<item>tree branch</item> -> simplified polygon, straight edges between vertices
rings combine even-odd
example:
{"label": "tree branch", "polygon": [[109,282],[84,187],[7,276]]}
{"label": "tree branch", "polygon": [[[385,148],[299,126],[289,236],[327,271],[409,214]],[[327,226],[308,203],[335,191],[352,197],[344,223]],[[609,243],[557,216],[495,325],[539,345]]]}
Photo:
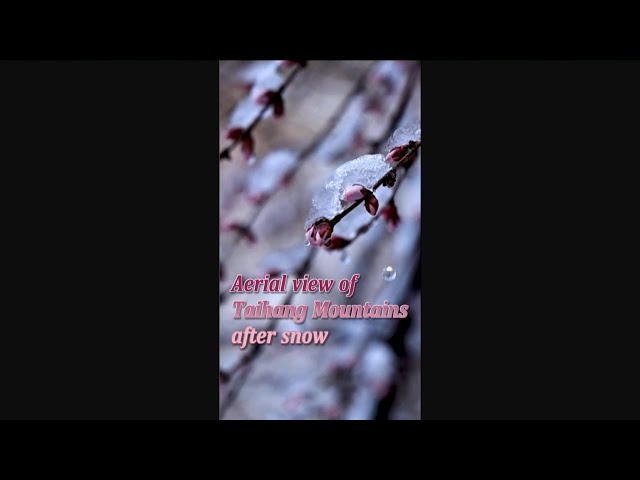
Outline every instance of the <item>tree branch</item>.
{"label": "tree branch", "polygon": [[[255,128],[272,105],[271,102],[267,102],[250,124],[244,131],[245,135],[250,135]],[[297,64],[276,92],[277,95],[281,96],[299,72],[304,68],[301,64]],[[232,143],[222,150],[219,155],[221,161],[225,159],[230,161],[231,158],[230,154],[240,142],[240,138],[235,138]]]}
{"label": "tree branch", "polygon": [[396,172],[410,161],[417,152],[417,150],[421,145],[421,140],[410,143],[408,149],[398,163],[393,167],[372,186],[371,190],[358,200],[353,203],[337,214],[331,219],[328,220],[332,228],[359,205],[364,202],[373,195],[373,192],[383,184],[393,180],[395,181]]}

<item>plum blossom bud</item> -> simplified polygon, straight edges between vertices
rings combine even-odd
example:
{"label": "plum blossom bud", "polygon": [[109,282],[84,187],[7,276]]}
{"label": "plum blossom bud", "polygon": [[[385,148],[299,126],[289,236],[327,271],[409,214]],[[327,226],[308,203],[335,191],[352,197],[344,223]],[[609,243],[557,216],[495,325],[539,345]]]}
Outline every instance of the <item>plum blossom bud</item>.
{"label": "plum blossom bud", "polygon": [[365,200],[365,207],[367,211],[370,215],[375,216],[377,212],[379,204],[378,200],[373,193]]}
{"label": "plum blossom bud", "polygon": [[254,152],[254,141],[250,133],[244,132],[241,137],[241,151],[243,155],[244,160],[247,161],[251,158]]}
{"label": "plum blossom bud", "polygon": [[359,184],[354,184],[344,190],[342,197],[342,200],[346,202],[353,202],[359,200],[365,196],[369,191],[368,189],[363,186]]}
{"label": "plum blossom bud", "polygon": [[404,153],[404,148],[403,146],[399,146],[394,148],[386,155],[385,160],[387,163],[395,163],[399,161],[403,157]]}
{"label": "plum blossom bud", "polygon": [[228,139],[234,141],[239,140],[243,134],[244,133],[244,129],[239,127],[233,127],[228,129],[225,135],[226,139]]}
{"label": "plum blossom bud", "polygon": [[387,163],[394,164],[402,160],[407,156],[408,152],[412,151],[409,156],[406,160],[405,166],[408,167],[417,157],[417,149],[414,149],[415,143],[414,141],[409,141],[409,143],[394,148],[390,150],[388,154],[386,155],[385,160]]}
{"label": "plum blossom bud", "polygon": [[381,210],[381,215],[384,220],[388,230],[391,234],[395,230],[400,221],[400,218],[398,214],[397,208],[393,199]]}
{"label": "plum blossom bud", "polygon": [[321,218],[316,221],[307,231],[305,235],[307,242],[314,246],[323,246],[330,243],[332,233],[333,229],[329,221],[325,218]]}
{"label": "plum blossom bud", "polygon": [[273,112],[275,118],[279,118],[284,115],[284,104],[282,96],[279,92],[270,90],[268,91],[264,91],[260,93],[255,97],[255,101],[260,104],[265,105],[269,104],[273,106]]}

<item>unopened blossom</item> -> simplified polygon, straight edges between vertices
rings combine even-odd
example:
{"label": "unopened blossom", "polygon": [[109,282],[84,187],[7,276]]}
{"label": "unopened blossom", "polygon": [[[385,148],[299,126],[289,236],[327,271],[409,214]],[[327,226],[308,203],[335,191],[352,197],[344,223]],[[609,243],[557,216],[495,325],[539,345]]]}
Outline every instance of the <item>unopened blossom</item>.
{"label": "unopened blossom", "polygon": [[282,96],[279,92],[275,91],[264,91],[255,96],[255,101],[260,104],[266,105],[268,104],[272,105],[274,117],[278,118],[284,115],[284,104]]}
{"label": "unopened blossom", "polygon": [[227,130],[225,135],[226,139],[227,139],[235,141],[240,139],[244,132],[244,129],[239,127],[232,127]]}
{"label": "unopened blossom", "polygon": [[379,204],[378,200],[375,195],[371,194],[371,195],[367,197],[364,203],[365,203],[365,207],[367,211],[370,215],[375,216],[377,212]]}
{"label": "unopened blossom", "polygon": [[247,161],[251,158],[254,152],[254,141],[250,133],[244,132],[241,137],[241,150],[244,160]]}
{"label": "unopened blossom", "polygon": [[381,211],[381,215],[384,220],[388,230],[391,232],[395,231],[396,228],[399,223],[400,219],[394,200],[392,199]]}
{"label": "unopened blossom", "polygon": [[308,228],[305,235],[307,242],[314,246],[321,246],[330,245],[330,242],[333,229],[331,225],[327,219],[318,219],[312,226]]}
{"label": "unopened blossom", "polygon": [[[385,162],[394,165],[406,158],[406,161],[405,166],[409,166],[417,157],[417,149],[414,148],[415,142],[409,140],[409,143],[404,145],[398,146],[391,149],[385,158]],[[408,158],[405,157],[409,154]]]}
{"label": "unopened blossom", "polygon": [[369,191],[367,188],[359,184],[354,184],[344,190],[342,197],[342,200],[346,202],[353,202],[362,199]]}

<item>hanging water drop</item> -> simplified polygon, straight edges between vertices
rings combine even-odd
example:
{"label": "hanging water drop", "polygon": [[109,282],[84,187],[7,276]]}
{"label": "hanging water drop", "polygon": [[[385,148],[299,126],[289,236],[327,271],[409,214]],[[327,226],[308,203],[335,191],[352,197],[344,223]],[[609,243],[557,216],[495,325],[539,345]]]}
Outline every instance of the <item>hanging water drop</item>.
{"label": "hanging water drop", "polygon": [[310,246],[310,241],[308,240],[305,241],[305,246],[308,246],[306,247]]}
{"label": "hanging water drop", "polygon": [[257,160],[256,156],[254,155],[253,155],[248,159],[247,164],[250,166],[252,166],[256,164]]}
{"label": "hanging water drop", "polygon": [[383,279],[388,282],[392,281],[396,278],[397,274],[393,267],[389,266],[387,266],[383,271]]}
{"label": "hanging water drop", "polygon": [[351,259],[345,249],[341,252],[340,259],[341,263],[344,264],[349,264],[351,260]]}

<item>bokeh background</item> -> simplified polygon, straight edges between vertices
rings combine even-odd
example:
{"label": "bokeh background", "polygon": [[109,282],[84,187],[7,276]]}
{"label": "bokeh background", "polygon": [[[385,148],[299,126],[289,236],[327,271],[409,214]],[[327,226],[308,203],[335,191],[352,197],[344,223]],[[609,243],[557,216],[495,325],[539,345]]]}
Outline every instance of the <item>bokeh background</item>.
{"label": "bokeh background", "polygon": [[[381,218],[375,221],[369,230],[342,251],[331,251],[305,246],[305,224],[313,196],[340,164],[365,154],[382,152],[396,129],[420,123],[420,63],[409,61],[309,61],[284,92],[285,115],[279,119],[267,116],[254,128],[255,158],[247,163],[236,148],[230,161],[220,161],[220,419],[420,419],[420,323],[420,156],[407,172],[394,197],[401,221],[393,233]],[[231,344],[231,333],[251,325],[265,330],[269,320],[233,320],[233,300],[246,300],[250,305],[266,299],[273,305],[281,303],[309,305],[307,320],[297,327],[293,320],[275,320],[276,330],[331,330],[325,345],[267,346],[242,350]],[[260,277],[266,273],[295,275],[307,273],[313,278],[346,278],[358,272],[361,276],[354,296],[348,299],[334,287],[330,294],[228,294],[235,276]],[[219,70],[219,136],[221,149],[230,143],[224,136],[233,119],[247,113],[240,111],[252,88],[273,64],[269,62],[223,61]],[[350,319],[320,320],[310,319],[314,300],[344,303],[409,304],[408,319]],[[392,280],[382,272],[388,267],[393,268]]]}

